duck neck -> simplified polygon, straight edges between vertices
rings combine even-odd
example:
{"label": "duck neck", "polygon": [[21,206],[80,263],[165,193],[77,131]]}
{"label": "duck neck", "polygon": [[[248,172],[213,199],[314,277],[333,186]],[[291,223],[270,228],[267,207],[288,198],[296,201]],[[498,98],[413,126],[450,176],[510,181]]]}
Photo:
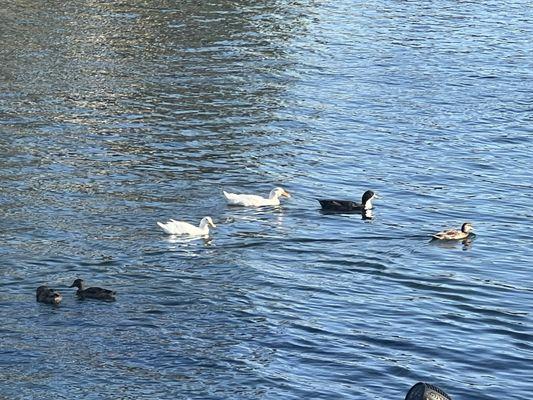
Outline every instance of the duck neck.
{"label": "duck neck", "polygon": [[369,210],[373,208],[372,203],[372,198],[371,198],[369,199],[368,199],[364,205],[364,209],[367,210]]}
{"label": "duck neck", "polygon": [[199,228],[203,230],[207,230],[209,229],[208,226],[208,221],[203,219],[200,223]]}
{"label": "duck neck", "polygon": [[279,197],[279,196],[275,190],[272,190],[269,195],[269,199],[271,200],[278,199]]}

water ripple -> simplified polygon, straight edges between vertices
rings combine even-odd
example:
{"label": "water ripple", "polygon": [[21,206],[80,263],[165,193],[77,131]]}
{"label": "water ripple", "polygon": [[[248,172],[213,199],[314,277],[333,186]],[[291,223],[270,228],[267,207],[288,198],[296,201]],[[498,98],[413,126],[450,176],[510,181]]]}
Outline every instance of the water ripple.
{"label": "water ripple", "polygon": [[[4,5],[1,55],[4,61],[0,83],[0,232],[1,398],[141,398],[322,399],[401,398],[412,384],[420,379],[440,385],[455,398],[488,400],[527,398],[531,393],[530,377],[532,309],[530,211],[533,194],[529,170],[532,150],[531,13],[524,2],[339,2],[323,4],[314,1],[236,2],[49,2],[22,1]],[[265,194],[280,184],[294,195],[280,207],[251,210],[226,206],[221,193],[226,189]],[[358,200],[366,188],[381,194],[370,221],[355,215],[321,214],[316,198],[339,197]],[[182,239],[165,236],[155,222],[172,218],[196,222],[208,214],[218,225],[209,238]],[[70,285],[75,278],[118,290],[118,302],[79,301]],[[466,220],[474,222],[477,235],[469,241],[443,244],[428,241],[433,231],[459,226]],[[48,283],[65,297],[59,308],[35,303],[35,287]]]}

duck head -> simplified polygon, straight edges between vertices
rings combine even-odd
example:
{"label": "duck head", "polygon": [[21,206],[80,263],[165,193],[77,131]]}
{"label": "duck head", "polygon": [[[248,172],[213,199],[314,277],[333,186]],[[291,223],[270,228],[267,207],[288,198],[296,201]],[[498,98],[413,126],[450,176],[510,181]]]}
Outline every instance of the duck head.
{"label": "duck head", "polygon": [[273,189],[272,189],[269,195],[270,200],[271,199],[274,198],[278,198],[282,196],[289,198],[291,197],[291,195],[281,187],[277,187]]}
{"label": "duck head", "polygon": [[372,200],[379,197],[373,192],[374,191],[368,190],[363,194],[362,199],[362,204],[366,210],[371,209],[372,207]]}
{"label": "duck head", "polygon": [[62,300],[62,295],[58,292],[52,289],[51,290],[51,300],[52,304],[56,304],[55,305],[59,304]]}
{"label": "duck head", "polygon": [[216,226],[211,218],[212,217],[206,217],[202,218],[201,222],[200,223],[200,228],[202,228],[202,229],[206,226],[210,226],[214,228],[216,227]]}
{"label": "duck head", "polygon": [[84,280],[79,278],[75,280],[69,287],[76,287],[80,290],[83,290],[84,284]]}
{"label": "duck head", "polygon": [[467,233],[467,234],[472,232],[473,230],[473,226],[471,223],[467,222],[464,222],[461,228],[462,233]]}

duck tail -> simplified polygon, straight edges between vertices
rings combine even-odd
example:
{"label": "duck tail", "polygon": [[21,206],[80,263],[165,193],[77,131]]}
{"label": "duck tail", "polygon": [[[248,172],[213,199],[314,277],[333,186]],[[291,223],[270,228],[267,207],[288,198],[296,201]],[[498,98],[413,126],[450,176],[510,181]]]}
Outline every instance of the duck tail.
{"label": "duck tail", "polygon": [[157,225],[163,229],[166,233],[170,233],[168,228],[167,224],[161,223],[162,222],[157,222]]}
{"label": "duck tail", "polygon": [[228,203],[233,204],[237,203],[238,201],[238,197],[236,194],[223,191],[223,193],[225,197],[228,201]]}

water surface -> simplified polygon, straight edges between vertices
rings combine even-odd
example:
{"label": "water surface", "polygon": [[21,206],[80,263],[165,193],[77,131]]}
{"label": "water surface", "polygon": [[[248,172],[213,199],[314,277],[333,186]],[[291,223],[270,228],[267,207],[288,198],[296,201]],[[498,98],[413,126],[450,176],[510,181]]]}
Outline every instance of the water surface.
{"label": "water surface", "polygon": [[[3,6],[0,55],[0,286],[1,340],[0,397],[21,398],[371,399],[401,399],[418,379],[436,383],[456,399],[526,399],[532,394],[532,200],[531,167],[533,107],[532,62],[532,9],[524,2],[422,2],[284,1],[98,2],[20,1]],[[372,220],[362,220],[360,215],[330,215],[319,212],[316,197],[359,198],[366,188],[380,193]],[[294,194],[277,209],[240,209],[226,206],[221,190],[266,194],[278,184]],[[207,214],[219,225],[208,240],[179,240],[165,236],[155,223],[171,218],[198,221]],[[69,286],[76,277],[119,291],[118,302],[77,301]],[[473,221],[478,235],[469,243],[435,244],[428,241],[431,232]],[[64,302],[56,308],[34,302],[35,287],[46,283],[63,292]]]}

